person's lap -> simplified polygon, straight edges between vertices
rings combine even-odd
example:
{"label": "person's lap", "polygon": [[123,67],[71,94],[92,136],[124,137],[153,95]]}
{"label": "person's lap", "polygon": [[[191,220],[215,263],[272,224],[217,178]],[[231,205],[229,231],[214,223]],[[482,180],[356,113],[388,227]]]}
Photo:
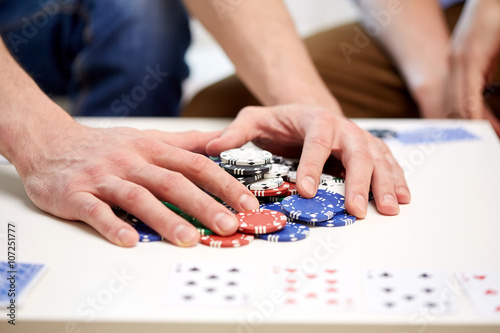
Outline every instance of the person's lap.
{"label": "person's lap", "polygon": [[190,41],[187,14],[179,1],[147,0],[39,0],[20,1],[0,1],[0,32],[5,43],[11,52],[46,93],[53,95],[70,95],[74,115],[97,116],[154,116],[177,115],[181,96],[181,82],[189,74],[184,59],[184,55]]}
{"label": "person's lap", "polygon": [[[419,117],[418,107],[412,98],[401,76],[387,54],[363,28],[360,23],[352,23],[321,32],[305,40],[306,45],[321,76],[329,89],[339,102],[346,116],[357,118],[415,118]],[[184,108],[182,115],[188,117],[200,117],[204,116],[219,117],[234,117],[244,107],[250,105],[260,105],[259,101],[246,89],[236,76],[231,76],[206,88],[197,94]],[[446,10],[446,18],[451,31],[458,20],[463,5],[456,5]],[[496,87],[488,100],[497,110],[500,106],[499,101],[495,98],[500,92],[500,87]],[[500,81],[500,70],[496,77]]]}

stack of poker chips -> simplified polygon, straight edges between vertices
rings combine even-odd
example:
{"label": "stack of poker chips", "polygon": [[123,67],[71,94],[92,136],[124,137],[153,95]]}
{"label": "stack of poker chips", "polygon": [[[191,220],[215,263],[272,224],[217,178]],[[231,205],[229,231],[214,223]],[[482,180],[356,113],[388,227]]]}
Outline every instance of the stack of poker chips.
{"label": "stack of poker chips", "polygon": [[[286,159],[279,156],[273,156],[270,152],[256,148],[241,148],[226,151],[220,154],[220,158],[211,158],[214,162],[245,185],[259,200],[261,204],[260,209],[239,213],[217,197],[213,197],[235,214],[240,224],[237,232],[230,236],[218,236],[195,218],[187,214],[180,209],[169,203],[163,202],[168,208],[196,227],[200,234],[200,244],[212,247],[238,247],[248,245],[256,238],[274,242],[291,242],[306,239],[310,231],[309,227],[339,227],[351,225],[356,221],[355,217],[345,213],[344,197],[345,193],[345,181],[327,174],[321,174],[321,179],[316,196],[311,199],[306,199],[297,194],[296,181],[297,160]],[[161,237],[153,237],[152,230],[148,230],[148,234],[141,241],[161,240]],[[141,222],[133,217],[133,226],[141,233]]]}

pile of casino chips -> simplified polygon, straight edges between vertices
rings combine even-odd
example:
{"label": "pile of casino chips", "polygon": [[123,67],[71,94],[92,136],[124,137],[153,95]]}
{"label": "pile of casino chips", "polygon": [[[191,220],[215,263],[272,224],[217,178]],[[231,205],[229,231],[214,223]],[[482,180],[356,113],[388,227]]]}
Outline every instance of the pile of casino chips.
{"label": "pile of casino chips", "polygon": [[[306,239],[310,231],[309,227],[338,227],[350,225],[356,221],[355,217],[345,213],[344,199],[345,191],[344,180],[325,174],[321,174],[321,181],[316,196],[311,199],[306,199],[299,196],[295,185],[297,160],[285,159],[278,156],[273,156],[270,152],[256,148],[240,148],[226,151],[220,154],[220,158],[210,158],[246,186],[259,200],[261,204],[260,209],[238,213],[217,197],[213,197],[234,213],[240,224],[237,232],[230,236],[219,236],[198,221],[170,203],[163,203],[171,210],[195,226],[200,234],[200,243],[207,246],[216,247],[238,247],[250,244],[255,238],[273,242],[292,242]],[[161,236],[132,216],[127,219],[138,231],[141,237],[140,241],[149,241],[162,240]]]}

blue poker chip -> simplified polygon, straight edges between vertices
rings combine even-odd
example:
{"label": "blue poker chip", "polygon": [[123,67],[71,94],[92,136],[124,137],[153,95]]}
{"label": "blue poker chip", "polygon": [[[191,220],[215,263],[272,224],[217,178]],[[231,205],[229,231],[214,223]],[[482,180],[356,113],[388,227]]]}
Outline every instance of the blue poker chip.
{"label": "blue poker chip", "polygon": [[303,225],[297,223],[287,222],[284,228],[276,232],[268,234],[258,234],[254,236],[267,241],[274,242],[292,242],[302,240],[308,237],[310,230],[307,226]]}
{"label": "blue poker chip", "polygon": [[300,222],[309,226],[322,227],[342,227],[351,225],[355,223],[356,219],[356,217],[348,214],[338,214],[340,215],[336,215],[331,219],[327,221],[319,222]]}
{"label": "blue poker chip", "polygon": [[345,197],[342,195],[338,193],[327,190],[323,190],[327,193],[321,194],[323,195],[328,198],[328,199],[332,204],[334,207],[334,214],[341,214],[346,212],[345,205]]}
{"label": "blue poker chip", "polygon": [[155,231],[145,224],[132,224],[133,228],[138,232],[140,237],[139,241],[142,242],[149,242],[162,241],[163,239],[164,238]]}
{"label": "blue poker chip", "polygon": [[[282,213],[286,215],[281,205],[281,202],[270,202],[272,203],[267,203],[261,204],[259,208],[262,210],[263,209],[265,209],[275,211]],[[288,216],[287,217],[287,221],[289,222],[293,222],[296,221],[292,218]]]}
{"label": "blue poker chip", "polygon": [[285,214],[294,219],[307,222],[318,222],[330,220],[335,214],[335,212],[339,212],[343,210],[342,207],[343,203],[339,198],[334,196],[334,193],[323,190],[318,190],[316,196],[310,199],[303,198],[299,195],[293,195],[285,198],[281,203]]}

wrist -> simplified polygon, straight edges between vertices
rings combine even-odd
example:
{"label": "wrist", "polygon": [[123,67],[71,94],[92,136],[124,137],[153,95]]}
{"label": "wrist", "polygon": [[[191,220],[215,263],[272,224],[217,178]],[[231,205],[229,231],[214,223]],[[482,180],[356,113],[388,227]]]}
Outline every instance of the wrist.
{"label": "wrist", "polygon": [[423,76],[412,82],[408,82],[408,87],[412,96],[419,108],[421,116],[425,118],[442,118],[442,110],[444,98],[446,79],[446,75],[444,73],[432,75]]}
{"label": "wrist", "polygon": [[0,106],[0,109],[9,110],[13,116],[8,118],[0,127],[0,151],[16,168],[20,174],[36,166],[38,157],[46,153],[50,146],[64,135],[68,135],[75,132],[75,126],[82,126],[75,122],[69,114],[68,114],[57,105],[48,99],[38,104],[32,103],[17,103],[15,107],[6,109],[5,106]]}

